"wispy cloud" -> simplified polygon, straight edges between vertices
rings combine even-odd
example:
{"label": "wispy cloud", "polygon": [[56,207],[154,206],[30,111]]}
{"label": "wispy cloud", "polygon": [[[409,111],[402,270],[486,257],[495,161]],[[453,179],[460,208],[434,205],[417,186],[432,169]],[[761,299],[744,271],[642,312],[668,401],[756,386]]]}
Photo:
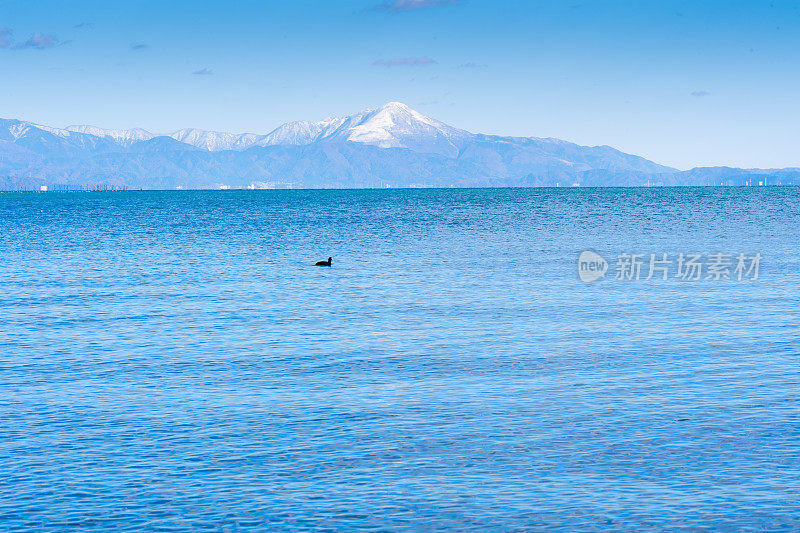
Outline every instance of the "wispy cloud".
{"label": "wispy cloud", "polygon": [[36,33],[31,36],[28,40],[22,43],[14,44],[13,49],[37,49],[42,50],[52,48],[60,44],[64,44],[55,36],[50,34]]}
{"label": "wispy cloud", "polygon": [[468,62],[457,65],[457,68],[469,69],[473,69],[484,68],[488,66],[485,64],[480,64],[473,62]]}
{"label": "wispy cloud", "polygon": [[215,72],[211,69],[207,68],[203,68],[192,72],[193,75],[202,75],[204,76],[209,75],[213,75],[214,73]]}
{"label": "wispy cloud", "polygon": [[378,6],[378,9],[394,12],[402,12],[409,11],[431,7],[457,3],[458,0],[389,0]]}
{"label": "wispy cloud", "polygon": [[703,90],[698,90],[700,91],[696,91],[690,92],[691,96],[698,97],[703,97],[707,96],[711,94],[709,91]]}
{"label": "wispy cloud", "polygon": [[12,37],[13,31],[7,28],[0,28],[0,48],[7,48],[11,46],[12,42]]}
{"label": "wispy cloud", "polygon": [[82,28],[90,29],[93,27],[93,23],[87,22],[82,22],[74,25],[73,28],[78,29],[84,29]]}
{"label": "wispy cloud", "polygon": [[420,66],[436,64],[436,61],[426,56],[420,57],[413,57],[389,59],[387,60],[381,59],[377,60],[372,63],[373,66],[390,67],[413,66]]}
{"label": "wispy cloud", "polygon": [[33,49],[43,50],[66,44],[72,41],[60,41],[56,36],[51,34],[37,33],[33,34],[30,38],[23,42],[19,42],[15,43],[13,39],[13,31],[9,28],[0,28],[0,49],[10,49],[14,50]]}
{"label": "wispy cloud", "polygon": [[149,48],[149,45],[148,45],[144,43],[132,43],[130,46],[131,50],[138,51],[144,50]]}

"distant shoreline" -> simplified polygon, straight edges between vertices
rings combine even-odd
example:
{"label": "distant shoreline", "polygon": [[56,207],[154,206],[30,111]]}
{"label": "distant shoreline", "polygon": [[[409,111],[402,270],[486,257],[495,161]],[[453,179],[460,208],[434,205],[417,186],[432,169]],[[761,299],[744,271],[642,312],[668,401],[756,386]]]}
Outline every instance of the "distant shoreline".
{"label": "distant shoreline", "polygon": [[751,189],[778,188],[791,188],[800,186],[800,184],[789,184],[771,185],[766,185],[619,185],[599,185],[559,187],[555,186],[502,186],[492,187],[488,186],[458,187],[345,187],[338,188],[330,187],[267,188],[187,188],[167,189],[121,188],[51,189],[46,190],[30,189],[0,189],[0,194],[42,194],[65,193],[117,193],[140,192],[258,192],[293,191],[398,191],[421,190],[439,191],[456,190],[549,190],[554,189],[575,190],[600,189],[604,190],[621,189]]}

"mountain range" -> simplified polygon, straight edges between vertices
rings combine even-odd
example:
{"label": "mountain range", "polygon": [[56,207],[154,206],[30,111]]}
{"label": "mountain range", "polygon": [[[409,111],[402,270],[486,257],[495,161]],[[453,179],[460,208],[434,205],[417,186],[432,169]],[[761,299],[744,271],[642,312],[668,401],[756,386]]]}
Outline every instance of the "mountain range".
{"label": "mountain range", "polygon": [[800,169],[745,169],[710,167],[681,171],[605,146],[582,146],[555,138],[509,137],[471,133],[420,114],[402,103],[393,102],[343,118],[331,118],[318,122],[289,122],[266,134],[238,134],[185,128],[168,134],[155,134],[142,129],[116,130],[83,125],[56,128],[18,120],[0,119],[0,189],[59,189],[101,187],[159,189],[192,188],[446,187],[547,186],[745,185],[800,185]]}

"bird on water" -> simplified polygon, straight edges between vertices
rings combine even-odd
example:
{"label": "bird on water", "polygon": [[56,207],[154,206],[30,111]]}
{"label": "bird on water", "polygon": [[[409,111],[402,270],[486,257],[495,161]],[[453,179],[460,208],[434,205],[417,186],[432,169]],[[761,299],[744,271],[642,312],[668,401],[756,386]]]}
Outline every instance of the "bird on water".
{"label": "bird on water", "polygon": [[326,266],[330,267],[332,262],[332,258],[330,256],[327,261],[320,261],[315,264],[315,266]]}

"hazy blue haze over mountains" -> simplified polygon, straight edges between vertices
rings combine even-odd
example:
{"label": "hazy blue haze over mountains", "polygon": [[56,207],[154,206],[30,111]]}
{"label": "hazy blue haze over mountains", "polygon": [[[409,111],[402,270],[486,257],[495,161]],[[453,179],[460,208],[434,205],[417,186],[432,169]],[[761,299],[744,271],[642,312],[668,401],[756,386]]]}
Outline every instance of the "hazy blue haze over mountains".
{"label": "hazy blue haze over mountains", "polygon": [[239,187],[267,188],[332,187],[424,187],[473,186],[668,185],[771,184],[794,184],[800,182],[800,169],[746,170],[722,167],[694,169],[682,172],[606,146],[587,147],[552,138],[525,138],[475,134],[461,130],[422,115],[400,103],[393,103],[344,118],[331,118],[315,123],[302,121],[285,124],[266,135],[230,133],[185,129],[166,135],[157,135],[141,129],[107,130],[91,126],[71,126],[61,129],[15,120],[0,120],[0,188],[81,187],[98,185],[149,189]]}

